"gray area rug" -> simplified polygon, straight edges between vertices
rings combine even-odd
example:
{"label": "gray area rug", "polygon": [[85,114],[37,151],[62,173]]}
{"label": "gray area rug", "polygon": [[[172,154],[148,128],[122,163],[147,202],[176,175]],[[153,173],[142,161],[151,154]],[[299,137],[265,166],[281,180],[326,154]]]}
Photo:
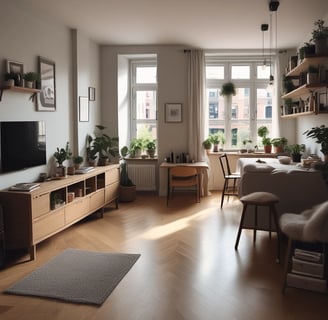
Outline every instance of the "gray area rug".
{"label": "gray area rug", "polygon": [[59,255],[7,289],[5,293],[21,295],[25,295],[59,299],[68,302],[101,305],[115,288],[139,258],[141,254],[106,253],[87,251],[74,249],[67,249]]}

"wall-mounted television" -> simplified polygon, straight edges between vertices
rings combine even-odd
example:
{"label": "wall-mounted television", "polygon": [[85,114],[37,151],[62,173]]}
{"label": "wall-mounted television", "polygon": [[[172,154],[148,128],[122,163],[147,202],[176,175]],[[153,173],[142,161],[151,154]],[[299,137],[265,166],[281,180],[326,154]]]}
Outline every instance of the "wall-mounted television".
{"label": "wall-mounted television", "polygon": [[46,164],[46,134],[45,121],[0,121],[0,173],[4,173],[16,171]]}

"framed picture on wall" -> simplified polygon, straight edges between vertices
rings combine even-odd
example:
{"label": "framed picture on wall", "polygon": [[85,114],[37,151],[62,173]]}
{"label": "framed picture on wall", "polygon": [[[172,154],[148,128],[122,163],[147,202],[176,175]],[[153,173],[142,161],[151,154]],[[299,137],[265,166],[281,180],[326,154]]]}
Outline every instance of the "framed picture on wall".
{"label": "framed picture on wall", "polygon": [[24,69],[24,64],[20,62],[9,60],[7,60],[6,63],[6,72],[9,73],[14,73],[14,80],[15,86],[22,86],[23,81]]}
{"label": "framed picture on wall", "polygon": [[88,97],[80,96],[79,99],[79,121],[82,122],[88,122],[89,120],[89,102]]}
{"label": "framed picture on wall", "polygon": [[165,106],[165,122],[170,123],[177,123],[182,122],[182,104],[180,103],[166,103]]}
{"label": "framed picture on wall", "polygon": [[56,90],[55,67],[55,62],[39,56],[38,59],[38,63],[40,78],[40,92],[38,95],[37,107],[37,111],[56,111]]}
{"label": "framed picture on wall", "polygon": [[97,90],[93,87],[89,87],[88,89],[88,93],[89,101],[93,101],[97,100],[95,98],[95,93],[96,95],[95,90]]}

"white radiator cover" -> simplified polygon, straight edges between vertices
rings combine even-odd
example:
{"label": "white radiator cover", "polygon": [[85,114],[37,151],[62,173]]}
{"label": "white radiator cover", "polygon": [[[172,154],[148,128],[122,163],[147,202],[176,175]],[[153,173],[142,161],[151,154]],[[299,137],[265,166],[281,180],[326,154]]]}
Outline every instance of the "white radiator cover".
{"label": "white radiator cover", "polygon": [[128,173],[129,177],[136,186],[136,190],[139,191],[155,191],[156,189],[156,166],[154,165],[147,165],[129,164],[128,167]]}

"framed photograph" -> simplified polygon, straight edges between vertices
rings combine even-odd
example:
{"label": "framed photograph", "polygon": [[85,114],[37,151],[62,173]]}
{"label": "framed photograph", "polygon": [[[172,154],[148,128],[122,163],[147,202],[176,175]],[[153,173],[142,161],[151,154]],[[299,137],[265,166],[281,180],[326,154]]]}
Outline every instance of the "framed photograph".
{"label": "framed photograph", "polygon": [[89,120],[89,102],[88,97],[80,96],[79,99],[79,121],[82,122],[88,122]]}
{"label": "framed photograph", "polygon": [[37,111],[56,111],[56,91],[55,66],[55,62],[39,56],[38,59],[38,63],[40,78],[40,92],[38,95],[37,107]]}
{"label": "framed photograph", "polygon": [[165,104],[165,122],[172,123],[177,123],[182,122],[182,104],[178,103],[169,103]]}
{"label": "framed photograph", "polygon": [[6,63],[6,69],[7,73],[14,73],[15,75],[15,86],[22,86],[23,84],[24,67],[23,63],[15,61],[9,60],[7,60]]}
{"label": "framed photograph", "polygon": [[89,101],[95,101],[95,88],[93,87],[89,87],[88,90],[88,95]]}

